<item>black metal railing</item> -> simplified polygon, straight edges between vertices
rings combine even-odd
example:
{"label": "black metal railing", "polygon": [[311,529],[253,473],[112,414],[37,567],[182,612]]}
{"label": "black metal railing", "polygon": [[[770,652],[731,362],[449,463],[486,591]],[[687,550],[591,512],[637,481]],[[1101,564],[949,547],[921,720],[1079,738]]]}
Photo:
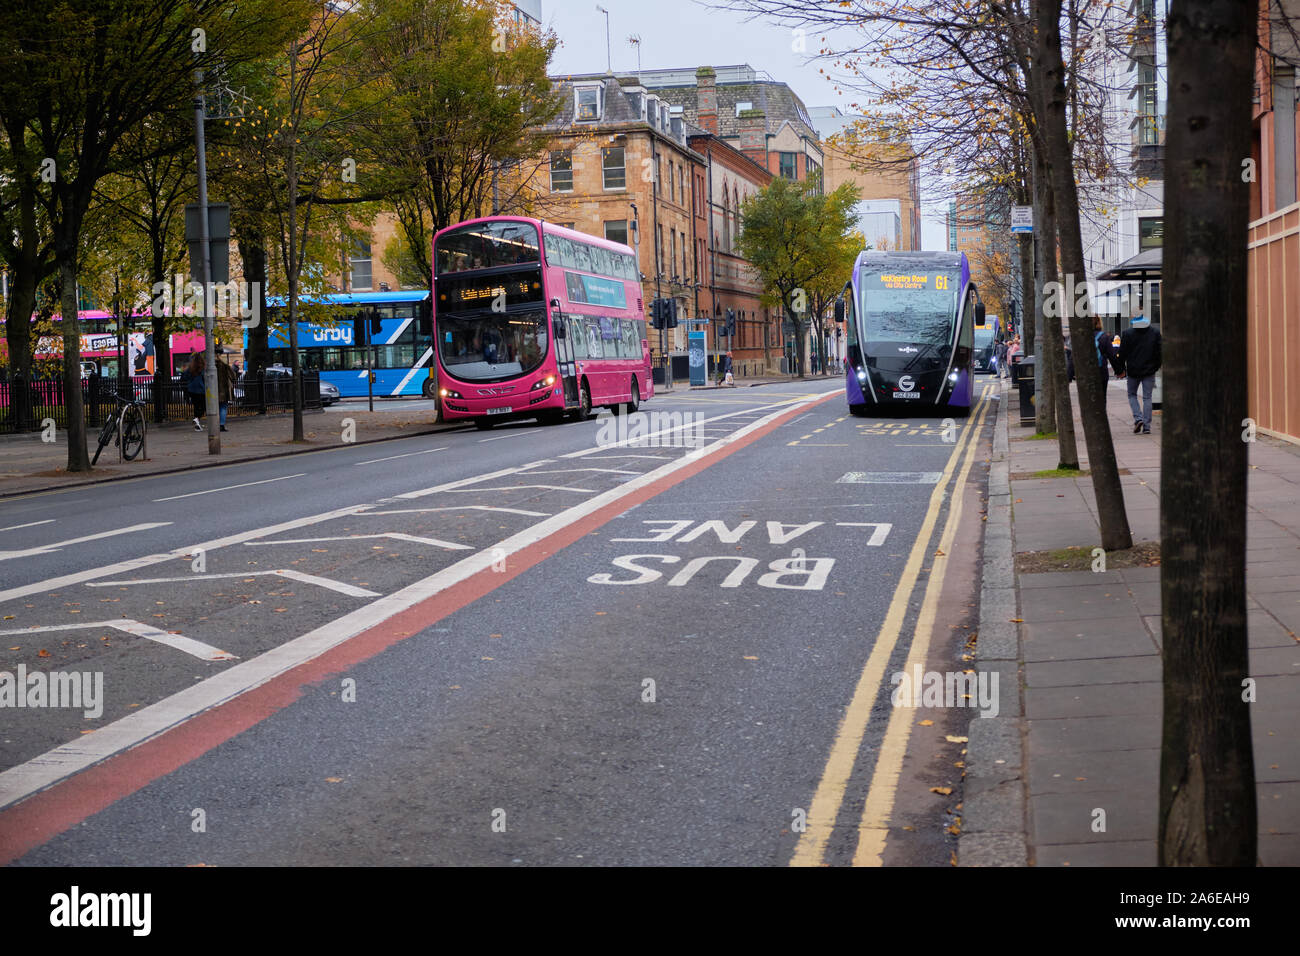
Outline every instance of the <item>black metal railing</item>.
{"label": "black metal railing", "polygon": [[[192,406],[185,382],[178,378],[166,381],[142,378],[125,381],[95,376],[82,380],[82,399],[87,428],[96,430],[115,409],[114,395],[138,401],[145,406],[147,418],[153,423],[187,420],[192,417]],[[0,434],[41,431],[50,419],[60,431],[67,428],[67,411],[63,382],[59,380],[39,380],[29,383],[15,380],[0,383]],[[236,384],[232,391],[228,415],[253,415],[290,410],[293,404],[292,379],[288,376],[259,376],[255,373]],[[306,410],[322,408],[319,373],[303,371],[303,405]]]}

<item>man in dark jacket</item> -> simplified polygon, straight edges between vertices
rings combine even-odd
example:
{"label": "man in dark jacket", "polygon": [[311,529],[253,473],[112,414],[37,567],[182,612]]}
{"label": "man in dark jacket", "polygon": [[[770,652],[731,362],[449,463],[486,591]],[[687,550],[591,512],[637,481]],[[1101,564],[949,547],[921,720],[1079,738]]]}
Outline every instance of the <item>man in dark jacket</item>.
{"label": "man in dark jacket", "polygon": [[[1160,330],[1151,328],[1150,318],[1140,315],[1132,319],[1130,328],[1122,333],[1118,356],[1128,374],[1128,397],[1134,417],[1134,433],[1151,434],[1152,396],[1157,371],[1161,368],[1162,351]],[[1142,401],[1140,406],[1137,395],[1139,384],[1142,390]]]}

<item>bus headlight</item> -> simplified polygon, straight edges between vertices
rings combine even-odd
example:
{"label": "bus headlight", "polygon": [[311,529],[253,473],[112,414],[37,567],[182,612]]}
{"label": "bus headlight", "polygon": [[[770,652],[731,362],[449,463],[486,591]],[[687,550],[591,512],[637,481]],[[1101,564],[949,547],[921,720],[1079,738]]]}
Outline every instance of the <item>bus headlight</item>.
{"label": "bus headlight", "polygon": [[459,392],[445,388],[441,388],[439,394],[444,398],[451,398],[462,399],[463,397]]}
{"label": "bus headlight", "polygon": [[865,382],[866,378],[865,370],[857,370],[857,377],[860,382]]}
{"label": "bus headlight", "polygon": [[949,382],[955,384],[958,380],[958,373],[954,371],[949,374],[948,378]]}
{"label": "bus headlight", "polygon": [[536,390],[552,386],[555,382],[555,378],[552,374],[537,382],[532,386],[531,390]]}

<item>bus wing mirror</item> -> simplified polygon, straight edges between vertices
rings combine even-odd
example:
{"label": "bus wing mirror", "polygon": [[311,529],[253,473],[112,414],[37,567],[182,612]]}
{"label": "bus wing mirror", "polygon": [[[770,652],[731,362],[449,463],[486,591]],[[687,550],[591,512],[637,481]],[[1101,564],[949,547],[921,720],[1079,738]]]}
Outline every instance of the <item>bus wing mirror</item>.
{"label": "bus wing mirror", "polygon": [[976,324],[983,326],[985,324],[986,316],[986,312],[985,305],[981,302],[977,302],[975,306],[975,316]]}
{"label": "bus wing mirror", "polygon": [[566,338],[566,333],[565,324],[562,322],[556,322],[554,326],[554,335],[557,340]]}
{"label": "bus wing mirror", "polygon": [[834,306],[834,316],[836,322],[844,321],[846,312],[845,303],[843,298],[836,298]]}

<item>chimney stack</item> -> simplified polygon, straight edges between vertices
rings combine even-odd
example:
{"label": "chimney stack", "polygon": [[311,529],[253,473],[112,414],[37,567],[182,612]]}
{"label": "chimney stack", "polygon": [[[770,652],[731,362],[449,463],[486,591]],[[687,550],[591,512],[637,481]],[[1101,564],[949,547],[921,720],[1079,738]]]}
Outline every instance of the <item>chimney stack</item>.
{"label": "chimney stack", "polygon": [[718,135],[717,95],[716,86],[716,72],[710,67],[704,66],[697,69],[697,123],[701,128],[714,135]]}
{"label": "chimney stack", "polygon": [[739,150],[762,167],[768,168],[767,151],[766,122],[764,110],[758,109],[742,110],[738,118]]}

